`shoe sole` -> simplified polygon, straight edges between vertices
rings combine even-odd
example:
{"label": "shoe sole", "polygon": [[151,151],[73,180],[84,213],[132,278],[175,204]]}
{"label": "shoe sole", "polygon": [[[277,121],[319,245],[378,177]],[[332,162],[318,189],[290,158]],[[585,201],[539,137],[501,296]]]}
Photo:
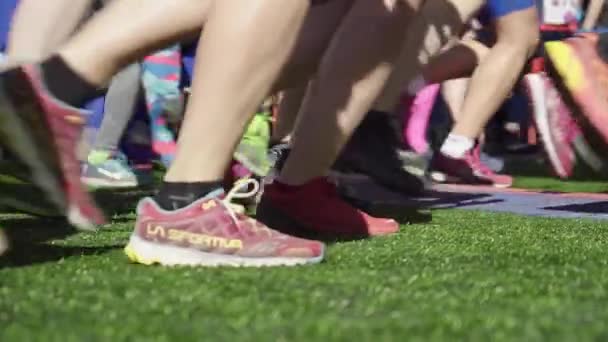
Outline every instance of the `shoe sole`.
{"label": "shoe sole", "polygon": [[575,139],[573,144],[576,152],[580,159],[596,173],[605,173],[608,169],[607,161],[595,152],[584,137],[585,136],[581,135]]}
{"label": "shoe sole", "polygon": [[[4,80],[0,77],[0,138],[3,144],[10,149],[31,172],[31,178],[32,182],[42,189],[45,194],[50,201],[63,211],[68,212],[67,198],[63,194],[63,189],[57,175],[57,169],[54,169],[42,161],[49,157],[46,154],[49,150],[42,150],[39,143],[31,133],[29,122],[18,113],[9,99],[5,85]],[[40,122],[46,122],[46,119],[41,115],[39,115]]]}
{"label": "shoe sole", "polygon": [[556,147],[551,135],[550,125],[548,117],[549,114],[546,107],[543,103],[547,103],[544,92],[544,81],[541,75],[534,74],[525,76],[524,83],[530,97],[530,102],[533,114],[538,130],[543,141],[545,150],[549,160],[554,169],[555,173],[561,178],[567,178],[569,175],[559,158]]}
{"label": "shoe sole", "polygon": [[129,189],[136,188],[140,185],[136,182],[130,181],[123,181],[125,182],[117,181],[110,181],[102,179],[94,178],[82,177],[81,179],[83,183],[87,186],[92,188],[115,189]]}
{"label": "shoe sole", "polygon": [[327,241],[346,241],[353,240],[368,239],[377,237],[394,235],[399,232],[399,227],[394,231],[377,232],[372,234],[368,233],[353,234],[334,232],[336,233],[318,231],[312,230],[291,217],[273,205],[267,200],[263,198],[258,205],[256,212],[256,219],[260,222],[271,228],[279,231],[285,234],[298,237],[312,240]]}
{"label": "shoe sole", "polygon": [[324,257],[324,250],[319,257],[309,258],[268,257],[262,258],[250,258],[231,255],[223,255],[203,252],[198,250],[158,244],[146,241],[133,234],[128,244],[125,248],[125,252],[127,256],[132,262],[146,265],[179,266],[230,267],[264,267],[297,266],[321,263]]}
{"label": "shoe sole", "polygon": [[478,182],[467,181],[463,179],[456,177],[448,175],[446,173],[435,171],[430,171],[430,179],[436,183],[447,184],[474,185],[481,186],[490,186],[495,188],[504,189],[512,187],[512,184],[505,184],[486,182],[476,181]]}

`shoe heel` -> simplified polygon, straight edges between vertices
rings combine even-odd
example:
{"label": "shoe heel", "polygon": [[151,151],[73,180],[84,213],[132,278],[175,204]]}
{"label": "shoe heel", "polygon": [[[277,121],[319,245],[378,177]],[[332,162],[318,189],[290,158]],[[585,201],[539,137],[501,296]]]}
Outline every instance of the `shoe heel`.
{"label": "shoe heel", "polygon": [[266,199],[262,198],[256,209],[256,219],[270,228],[292,236],[307,238],[311,238],[310,234],[306,234],[306,229],[294,219],[285,214],[274,206]]}

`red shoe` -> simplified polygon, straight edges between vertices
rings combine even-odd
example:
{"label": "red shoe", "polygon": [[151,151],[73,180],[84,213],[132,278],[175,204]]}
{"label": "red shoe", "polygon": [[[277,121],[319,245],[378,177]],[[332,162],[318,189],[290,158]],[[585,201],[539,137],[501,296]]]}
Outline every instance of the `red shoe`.
{"label": "red shoe", "polygon": [[436,153],[431,162],[430,168],[431,170],[431,178],[435,181],[441,183],[452,183],[494,186],[500,188],[507,188],[513,185],[513,179],[511,176],[498,174],[482,163],[480,159],[480,151],[479,146],[466,153],[462,159],[451,158],[440,153]]}
{"label": "red shoe", "polygon": [[267,224],[283,231],[289,231],[295,227],[300,230],[293,233],[311,233],[329,237],[358,238],[391,234],[397,232],[400,224],[391,219],[375,218],[351,206],[339,196],[334,185],[330,183],[324,178],[320,178],[298,187],[291,187],[276,182],[266,186],[257,210],[257,218]]}
{"label": "red shoe", "polygon": [[567,178],[572,175],[574,168],[576,157],[573,147],[574,140],[581,134],[580,129],[574,119],[570,110],[563,100],[560,94],[551,80],[543,73],[538,73],[534,74],[529,74],[524,77],[524,83],[528,90],[530,97],[532,110],[538,131],[542,139],[544,148],[555,173],[561,178]]}
{"label": "red shoe", "polygon": [[494,171],[489,167],[481,161],[481,148],[479,143],[472,151],[475,162],[474,164],[477,169],[487,178],[491,180],[493,186],[499,188],[510,188],[513,184],[513,177],[503,174],[499,174]]}
{"label": "red shoe", "polygon": [[160,208],[153,199],[147,198],[141,201],[137,210],[138,216],[135,229],[124,251],[131,261],[147,265],[158,264],[169,266],[183,265],[196,266],[244,266],[251,267],[274,266],[291,266],[321,262],[324,256],[324,245],[319,242],[292,237],[273,230],[253,219],[234,212],[228,198],[220,200],[223,191],[219,191],[193,203],[189,206],[175,211],[167,211]]}
{"label": "red shoe", "polygon": [[0,74],[0,114],[2,122],[0,129],[0,139],[30,170],[32,180],[46,195],[49,199],[68,219],[77,228],[90,230],[104,222],[103,216],[82,184],[80,178],[81,174],[80,165],[76,155],[76,151],[86,119],[80,110],[61,103],[49,94],[41,80],[40,73],[36,66],[25,66]]}

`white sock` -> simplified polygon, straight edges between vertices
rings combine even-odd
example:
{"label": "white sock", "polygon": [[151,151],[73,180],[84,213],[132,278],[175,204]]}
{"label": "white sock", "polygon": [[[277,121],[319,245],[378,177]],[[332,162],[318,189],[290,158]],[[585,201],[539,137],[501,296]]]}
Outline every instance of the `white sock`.
{"label": "white sock", "polygon": [[450,133],[444,142],[439,152],[451,158],[459,159],[464,157],[467,152],[473,148],[475,144],[475,140],[467,137]]}
{"label": "white sock", "polygon": [[408,85],[406,88],[406,93],[407,91],[408,95],[414,96],[424,88],[428,85],[428,83],[422,75],[418,75],[420,76],[415,77]]}

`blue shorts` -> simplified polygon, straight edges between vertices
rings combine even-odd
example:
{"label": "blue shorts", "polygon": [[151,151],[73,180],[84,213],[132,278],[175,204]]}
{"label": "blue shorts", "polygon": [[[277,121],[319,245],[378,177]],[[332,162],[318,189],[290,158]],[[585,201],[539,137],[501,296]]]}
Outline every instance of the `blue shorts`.
{"label": "blue shorts", "polygon": [[11,20],[13,15],[13,13],[17,4],[17,0],[0,0],[0,51],[3,51],[6,46],[10,25]]}
{"label": "blue shorts", "polygon": [[532,7],[536,8],[536,0],[487,0],[485,5],[482,9],[479,15],[479,20],[483,25],[487,25],[498,19],[514,12],[527,9]]}

